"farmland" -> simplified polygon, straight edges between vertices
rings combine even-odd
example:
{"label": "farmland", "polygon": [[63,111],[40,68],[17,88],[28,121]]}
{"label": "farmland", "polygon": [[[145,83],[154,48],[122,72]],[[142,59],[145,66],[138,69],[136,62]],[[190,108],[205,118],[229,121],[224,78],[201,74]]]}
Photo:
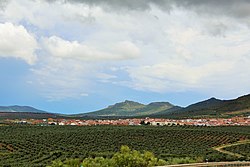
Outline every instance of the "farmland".
{"label": "farmland", "polygon": [[[172,127],[132,126],[83,126],[85,127],[72,126],[0,126],[0,166],[46,166],[56,159],[76,158],[97,157],[95,156],[111,157],[114,153],[118,151],[121,145],[128,145],[130,148],[142,151],[147,150],[152,152],[159,158],[167,160],[174,157],[198,157],[212,161],[220,161],[237,160],[237,157],[224,154],[213,150],[212,147],[218,146],[224,144],[233,143],[240,140],[250,139],[250,127],[202,127],[186,126],[180,127],[176,126]],[[241,145],[237,147],[237,151],[242,152],[246,155],[249,155],[248,149],[249,145]],[[242,158],[247,158],[247,156]]]}
{"label": "farmland", "polygon": [[231,147],[225,148],[225,150],[240,154],[244,156],[250,157],[250,141],[249,143],[241,145],[236,145]]}

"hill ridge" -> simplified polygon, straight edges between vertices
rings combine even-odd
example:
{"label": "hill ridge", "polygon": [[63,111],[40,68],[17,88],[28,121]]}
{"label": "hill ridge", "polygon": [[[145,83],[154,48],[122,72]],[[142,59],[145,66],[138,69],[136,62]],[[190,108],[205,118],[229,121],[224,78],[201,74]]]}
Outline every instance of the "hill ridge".
{"label": "hill ridge", "polygon": [[0,112],[25,112],[40,113],[47,113],[47,111],[40,110],[30,106],[13,105],[12,105],[8,106],[0,106]]}
{"label": "hill ridge", "polygon": [[180,118],[185,117],[199,117],[204,116],[204,117],[208,116],[221,117],[231,116],[240,115],[250,115],[250,94],[246,95],[244,95],[234,99],[226,100],[222,100],[214,98],[212,98],[199,102],[190,105],[177,111],[172,113],[168,113],[163,116],[167,117],[176,117]]}
{"label": "hill ridge", "polygon": [[33,107],[27,106],[14,105],[8,106],[0,106],[0,113],[6,112],[11,113],[39,113],[44,113],[53,114],[58,116],[62,116],[70,118],[76,117],[79,118],[90,117],[88,118],[103,117],[112,117],[116,118],[123,117],[149,117],[172,118],[187,118],[210,117],[219,117],[240,116],[238,115],[249,116],[250,114],[250,94],[244,95],[234,99],[224,100],[218,99],[214,97],[192,104],[186,107],[182,107],[174,105],[169,102],[153,102],[146,104],[144,104],[130,100],[127,100],[110,105],[103,109],[86,113],[75,114],[73,115],[57,114],[37,109]]}
{"label": "hill ridge", "polygon": [[138,116],[154,114],[156,112],[162,111],[173,107],[175,106],[168,102],[152,102],[148,104],[144,104],[137,102],[129,100],[124,100],[126,101],[116,103],[113,105],[111,105],[106,108],[96,111],[80,114],[78,115],[85,116]]}

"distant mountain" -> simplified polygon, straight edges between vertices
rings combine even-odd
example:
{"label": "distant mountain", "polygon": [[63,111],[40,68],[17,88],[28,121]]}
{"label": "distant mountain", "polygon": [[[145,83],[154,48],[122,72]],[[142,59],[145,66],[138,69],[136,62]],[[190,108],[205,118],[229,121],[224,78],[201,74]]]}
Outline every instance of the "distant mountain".
{"label": "distant mountain", "polygon": [[171,103],[165,102],[154,102],[146,105],[136,102],[126,100],[126,101],[112,105],[104,109],[97,111],[81,114],[73,115],[81,117],[83,116],[92,117],[147,117],[170,118],[192,118],[197,117],[195,118],[202,117],[228,117],[242,115],[250,115],[250,95],[246,95],[236,99],[228,100],[222,100],[214,98],[214,97],[207,100],[196,103],[184,108],[177,106],[172,105]]}
{"label": "distant mountain", "polygon": [[132,114],[136,112],[136,111],[145,107],[145,105],[140,103],[126,100],[126,101],[109,106],[107,108],[97,111],[87,113],[81,115],[94,116],[130,116],[135,114]]}
{"label": "distant mountain", "polygon": [[224,117],[242,115],[250,115],[250,95],[246,95],[236,99],[228,100],[222,100],[214,98],[211,98],[207,100],[193,104],[185,108],[183,108],[174,112],[164,114],[165,117],[171,117],[180,118],[184,117],[188,118],[193,117]]}
{"label": "distant mountain", "polygon": [[36,119],[53,118],[58,118],[60,115],[52,113],[51,113],[41,110],[28,106],[21,106],[15,105],[13,106],[0,106],[0,120],[5,119]]}
{"label": "distant mountain", "polygon": [[13,106],[0,106],[0,112],[22,112],[37,113],[48,113],[45,111],[39,110],[35,108],[28,106],[21,106],[15,105]]}
{"label": "distant mountain", "polygon": [[36,109],[32,107],[26,106],[0,106],[0,119],[9,118],[32,118],[36,119],[45,118],[74,118],[79,119],[112,118],[110,119],[133,117],[146,117],[169,118],[177,118],[175,119],[184,118],[189,118],[212,117],[220,117],[245,116],[250,116],[250,94],[248,95],[242,96],[236,99],[228,100],[222,100],[213,98],[190,105],[184,108],[177,106],[173,105],[168,102],[153,102],[146,105],[136,102],[127,100],[123,102],[117,103],[106,108],[96,111],[87,113],[70,115],[56,114]]}
{"label": "distant mountain", "polygon": [[39,119],[56,118],[60,118],[63,116],[59,116],[55,114],[49,113],[45,113],[29,112],[0,112],[0,120],[7,119]]}
{"label": "distant mountain", "polygon": [[78,116],[104,116],[102,117],[111,116],[146,116],[154,114],[160,112],[170,109],[174,107],[175,106],[167,102],[154,102],[147,105],[142,104],[137,102],[127,100],[123,102],[117,103],[106,108],[101,110],[87,113],[82,114],[78,114]]}

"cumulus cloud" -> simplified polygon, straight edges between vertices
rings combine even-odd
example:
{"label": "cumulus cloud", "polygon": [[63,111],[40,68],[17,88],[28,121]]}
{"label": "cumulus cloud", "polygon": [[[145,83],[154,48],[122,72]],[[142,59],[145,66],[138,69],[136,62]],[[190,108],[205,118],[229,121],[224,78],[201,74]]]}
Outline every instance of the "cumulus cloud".
{"label": "cumulus cloud", "polygon": [[208,78],[221,76],[225,73],[232,69],[232,62],[214,62],[203,65],[199,66],[190,66],[183,64],[171,64],[165,63],[161,64],[157,64],[150,66],[144,66],[127,69],[133,81],[133,85],[136,89],[147,90],[158,92],[179,91],[184,91],[188,89],[196,89],[203,88],[210,85],[202,82]]}
{"label": "cumulus cloud", "polygon": [[0,10],[5,8],[7,3],[7,0],[2,0],[0,3]]}
{"label": "cumulus cloud", "polygon": [[77,59],[85,61],[89,61],[108,60],[115,60],[132,59],[138,57],[140,52],[138,47],[136,45],[129,41],[122,41],[115,44],[108,46],[111,48],[108,50],[102,50],[102,48],[96,48],[99,46],[93,46],[75,41],[68,41],[58,37],[54,36],[51,36],[53,37],[43,39],[43,45],[50,55],[51,55],[64,58]]}
{"label": "cumulus cloud", "polygon": [[55,1],[51,3],[41,0],[34,1],[26,0],[19,1],[15,0],[6,0],[6,3],[2,3],[2,11],[0,7],[0,12],[1,20],[15,22],[15,23],[26,22],[30,25],[32,25],[40,29],[52,29],[56,27],[56,26],[71,27],[77,26],[76,22],[80,22],[84,24],[88,24],[94,21],[94,19],[91,15],[91,10],[88,5],[80,4],[81,5],[76,5],[69,3],[66,4],[61,1]]}
{"label": "cumulus cloud", "polygon": [[[250,69],[246,66],[250,62],[248,59],[247,62],[229,62],[231,61],[207,63],[203,65],[197,66],[190,66],[183,64],[171,64],[165,63],[161,64],[157,64],[150,66],[143,66],[139,67],[129,68],[127,70],[133,82],[123,82],[120,84],[125,84],[133,88],[138,90],[155,92],[159,93],[174,92],[183,92],[188,91],[201,92],[207,94],[211,96],[228,96],[233,97],[250,91],[250,89],[246,86],[250,83],[250,79],[246,76],[250,74],[250,73],[245,71]],[[239,68],[240,65],[243,68]]]}
{"label": "cumulus cloud", "polygon": [[210,0],[206,1],[192,0],[186,0],[182,1],[176,1],[174,2],[176,5],[187,9],[196,11],[196,12],[201,14],[220,15],[235,17],[239,17],[240,18],[245,17],[249,17],[250,15],[250,10],[249,12],[250,6],[250,2],[247,0],[237,0],[239,1],[229,0],[226,1],[222,0]]}
{"label": "cumulus cloud", "polygon": [[[250,91],[246,86],[250,81],[246,75],[250,75],[250,69],[247,65],[250,61],[250,50],[247,46],[250,41],[248,34],[250,35],[249,29],[243,26],[237,29],[237,31],[231,29],[227,35],[223,37],[212,36],[209,34],[204,34],[200,29],[182,25],[175,25],[174,28],[169,28],[165,33],[169,40],[169,46],[168,50],[173,50],[172,56],[167,56],[161,59],[162,62],[156,61],[152,61],[144,65],[133,67],[127,67],[127,72],[132,80],[125,83],[131,87],[138,90],[158,92],[162,93],[171,92],[183,92],[187,91],[202,92],[214,96],[221,96],[222,94],[226,96],[236,96],[239,94]],[[169,52],[165,52],[166,55]]]}
{"label": "cumulus cloud", "polygon": [[41,47],[44,53],[43,57],[40,61],[40,66],[35,67],[31,70],[33,74],[30,76],[30,80],[33,80],[33,84],[39,88],[39,92],[50,101],[57,101],[62,100],[68,98],[75,98],[84,96],[88,96],[88,95],[95,84],[95,79],[99,82],[108,82],[116,77],[116,76],[108,74],[101,72],[104,68],[102,66],[104,62],[114,62],[133,59],[138,57],[140,53],[139,49],[136,45],[129,41],[123,41],[111,44],[108,44],[108,49],[99,45],[92,46],[91,44],[87,44],[76,41],[68,41],[56,36],[53,36],[48,38],[44,37],[41,39],[42,43]]}
{"label": "cumulus cloud", "polygon": [[[138,1],[130,0],[117,1],[115,0],[94,0],[96,1],[88,0],[66,0],[65,3],[73,3],[71,2],[82,3],[87,4],[91,6],[100,6],[104,8],[105,9],[106,7],[109,11],[132,10],[139,10],[143,11],[151,9],[152,5],[156,6],[167,12],[171,11],[175,7],[180,7],[185,9],[192,10],[200,14],[208,13],[206,14],[226,15],[234,17],[249,17],[250,15],[250,2],[247,0],[226,0],[228,1],[222,0],[184,0],[180,1],[172,0],[136,0]],[[47,1],[49,2],[62,1],[60,0],[56,0],[54,1]]]}
{"label": "cumulus cloud", "polygon": [[[237,1],[231,0],[226,1],[222,0],[184,0],[180,1],[172,0],[125,0],[121,1],[113,0],[59,0],[45,1],[39,0],[35,1],[25,0],[21,1],[13,0],[1,5],[0,18],[1,22],[9,21],[11,26],[31,36],[28,41],[13,46],[12,52],[3,50],[9,47],[4,46],[1,55],[19,55],[30,64],[35,61],[35,49],[37,45],[31,45],[33,37],[30,32],[36,34],[40,48],[38,65],[32,69],[33,79],[45,96],[51,99],[70,98],[90,94],[87,89],[89,85],[93,86],[98,82],[109,84],[121,84],[130,88],[150,92],[159,92],[163,93],[193,91],[209,94],[215,87],[217,93],[225,94],[233,91],[235,95],[249,91],[249,75],[250,51],[249,47],[250,43],[249,21],[250,13],[249,7],[250,2],[242,0]],[[21,40],[17,38],[6,39],[10,41]],[[20,47],[29,49],[22,50],[25,54],[20,51]],[[2,46],[8,43],[0,41]],[[7,33],[0,34],[4,37]],[[20,35],[15,35],[25,38]]]}
{"label": "cumulus cloud", "polygon": [[[154,3],[154,1],[150,0],[136,0],[138,1],[128,0],[119,1],[113,0],[94,0],[96,1],[88,0],[66,0],[65,3],[82,3],[87,4],[91,6],[100,6],[108,10],[113,10],[117,11],[122,10],[146,10],[150,9],[150,3]],[[159,3],[163,4],[165,2],[161,0],[158,0],[160,1],[155,3]],[[52,1],[47,1],[50,2]],[[58,0],[54,0],[56,1]]]}
{"label": "cumulus cloud", "polygon": [[35,51],[38,47],[35,37],[31,34],[21,25],[15,25],[11,23],[5,22],[7,23],[0,23],[0,57],[10,57],[17,58],[25,60],[28,64],[34,64],[37,58]]}

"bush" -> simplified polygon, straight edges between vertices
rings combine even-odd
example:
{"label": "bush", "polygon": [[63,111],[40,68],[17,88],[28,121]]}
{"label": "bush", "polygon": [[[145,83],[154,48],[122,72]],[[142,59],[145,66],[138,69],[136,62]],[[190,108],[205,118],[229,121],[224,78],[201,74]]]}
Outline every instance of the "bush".
{"label": "bush", "polygon": [[47,167],[98,167],[148,167],[164,165],[166,164],[166,161],[156,158],[153,153],[147,151],[141,152],[135,150],[131,150],[128,146],[122,146],[120,150],[120,152],[115,153],[112,158],[105,158],[101,157],[89,158],[84,159],[81,163],[79,159],[75,159],[67,160],[64,162],[57,160],[58,161],[53,161],[52,165]]}
{"label": "bush", "polygon": [[88,158],[84,159],[84,161],[82,163],[82,167],[111,167],[115,166],[114,161],[113,163],[112,159],[105,158],[101,157],[97,157],[95,158]]}
{"label": "bush", "polygon": [[167,162],[167,164],[171,165],[178,164],[183,164],[194,163],[198,162],[200,158],[198,160],[197,158],[195,159],[188,157],[184,157],[186,158],[170,158]]}
{"label": "bush", "polygon": [[57,160],[53,161],[51,166],[47,166],[50,167],[79,167],[81,162],[79,159],[66,159],[63,163],[61,160]]}

